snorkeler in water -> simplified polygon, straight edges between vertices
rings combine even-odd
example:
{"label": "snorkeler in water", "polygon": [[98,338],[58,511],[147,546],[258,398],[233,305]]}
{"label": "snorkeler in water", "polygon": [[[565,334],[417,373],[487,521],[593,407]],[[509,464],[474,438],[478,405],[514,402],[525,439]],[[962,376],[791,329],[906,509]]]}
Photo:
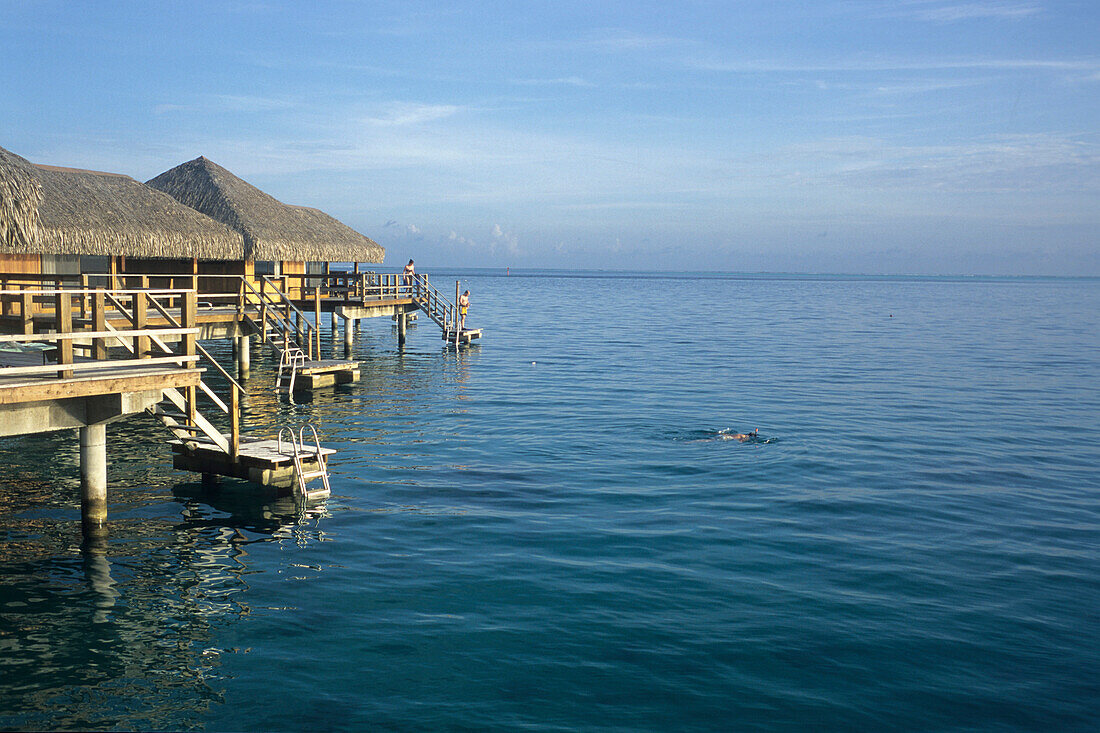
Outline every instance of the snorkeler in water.
{"label": "snorkeler in water", "polygon": [[737,433],[731,436],[732,438],[737,440],[741,442],[747,442],[754,439],[758,437],[759,429],[756,429],[748,433]]}

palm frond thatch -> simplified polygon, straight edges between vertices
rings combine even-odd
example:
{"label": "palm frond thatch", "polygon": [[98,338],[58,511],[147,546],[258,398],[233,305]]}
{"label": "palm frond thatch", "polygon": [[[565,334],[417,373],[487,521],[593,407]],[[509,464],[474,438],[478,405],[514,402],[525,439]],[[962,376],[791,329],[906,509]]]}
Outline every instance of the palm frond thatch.
{"label": "palm frond thatch", "polygon": [[39,221],[38,207],[42,197],[41,189],[34,176],[31,164],[23,158],[0,147],[0,252],[25,252],[37,240]]}
{"label": "palm frond thatch", "polygon": [[34,167],[34,174],[41,186],[42,198],[39,208],[41,224],[37,243],[31,251],[43,253],[91,255],[117,255],[150,258],[192,258],[222,260],[239,260],[244,258],[243,238],[230,228],[180,204],[172,198],[124,175],[39,165]]}
{"label": "palm frond thatch", "polygon": [[258,261],[336,261],[383,262],[384,249],[378,244],[328,215],[318,210],[284,204],[204,157],[200,157],[176,167],[147,182],[148,186],[167,193],[178,201],[230,227],[243,235],[246,247],[246,259]]}

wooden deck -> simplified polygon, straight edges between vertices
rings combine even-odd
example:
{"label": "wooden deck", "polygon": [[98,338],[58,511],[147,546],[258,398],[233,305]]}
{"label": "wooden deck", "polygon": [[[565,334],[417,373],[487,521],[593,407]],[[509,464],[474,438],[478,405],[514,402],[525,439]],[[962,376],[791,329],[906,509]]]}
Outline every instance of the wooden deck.
{"label": "wooden deck", "polygon": [[[467,329],[463,330],[457,334],[458,343],[463,344],[470,344],[473,340],[482,338],[482,329],[477,329]],[[442,340],[451,343],[455,343],[456,339],[456,335],[454,331],[445,328],[442,333]]]}
{"label": "wooden deck", "polygon": [[295,390],[309,390],[346,383],[358,382],[360,378],[360,362],[344,360],[315,360],[305,362],[298,368],[295,383]]}
{"label": "wooden deck", "polygon": [[[283,442],[281,451],[277,439],[252,438],[241,436],[238,459],[235,463],[215,445],[200,440],[191,447],[181,439],[168,441],[174,453],[173,468],[205,474],[212,474],[248,480],[258,484],[284,489],[291,489],[295,484],[294,450],[289,442]],[[301,451],[304,471],[314,471],[319,467],[314,446],[304,446]],[[332,449],[321,448],[321,456],[328,456],[336,452]]]}

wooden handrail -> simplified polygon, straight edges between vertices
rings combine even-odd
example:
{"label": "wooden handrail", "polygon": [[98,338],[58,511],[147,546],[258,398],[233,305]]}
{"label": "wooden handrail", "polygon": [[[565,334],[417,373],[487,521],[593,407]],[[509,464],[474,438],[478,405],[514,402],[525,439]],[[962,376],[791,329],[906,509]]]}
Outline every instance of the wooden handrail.
{"label": "wooden handrail", "polygon": [[[229,381],[231,385],[237,389],[243,391],[243,388],[205,349],[196,341],[194,345],[195,349],[210,362],[211,362],[220,374]],[[170,322],[177,326],[181,324],[164,308],[153,298],[149,299],[150,304],[166,318]],[[194,332],[200,330],[195,327]]]}
{"label": "wooden handrail", "polygon": [[127,337],[196,334],[201,330],[197,327],[187,328],[131,329],[120,330],[86,331],[72,331],[60,333],[18,334],[6,334],[0,335],[0,343],[9,342],[32,342],[85,339]]}
{"label": "wooden handrail", "polygon": [[[65,294],[75,295],[94,295],[100,288],[52,288],[43,290],[0,290],[0,296],[8,295],[15,296],[21,296],[28,292],[35,296],[41,296]],[[172,289],[150,288],[148,289],[104,289],[105,291],[120,295],[131,295],[137,293],[143,293],[159,295],[171,294],[176,295],[184,295],[192,289]]]}
{"label": "wooden handrail", "polygon": [[63,372],[90,371],[101,369],[114,369],[124,366],[141,366],[193,362],[198,360],[198,356],[191,356],[180,355],[167,357],[123,359],[119,360],[93,360],[89,361],[26,367],[6,367],[0,368],[0,380],[5,377]]}

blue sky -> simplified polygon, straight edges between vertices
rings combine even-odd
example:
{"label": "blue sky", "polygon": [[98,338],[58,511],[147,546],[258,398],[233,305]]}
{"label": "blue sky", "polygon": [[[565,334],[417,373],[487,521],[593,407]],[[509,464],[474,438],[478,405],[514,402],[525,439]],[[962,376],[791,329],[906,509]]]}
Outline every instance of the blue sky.
{"label": "blue sky", "polygon": [[822,0],[818,2],[238,2],[75,2],[0,0],[0,145],[34,161],[121,172],[143,180],[202,154],[286,202],[319,207],[385,245],[390,265],[415,257],[422,267],[454,265],[821,272],[1100,275],[1100,3],[1038,0]]}

